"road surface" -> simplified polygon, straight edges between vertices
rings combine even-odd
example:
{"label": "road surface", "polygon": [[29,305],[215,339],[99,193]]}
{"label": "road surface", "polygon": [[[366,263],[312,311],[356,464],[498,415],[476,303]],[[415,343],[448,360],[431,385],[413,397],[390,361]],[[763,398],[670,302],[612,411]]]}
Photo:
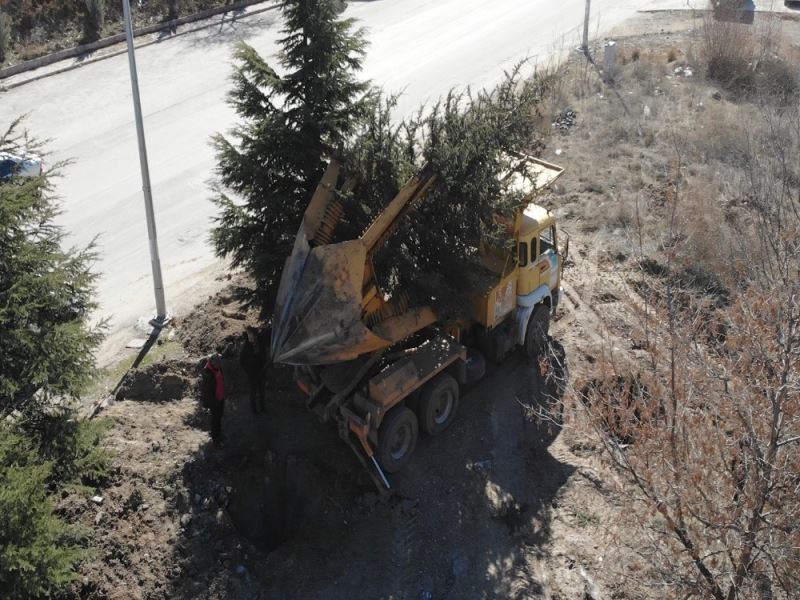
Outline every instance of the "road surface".
{"label": "road surface", "polygon": [[[112,331],[121,331],[143,315],[152,314],[154,304],[127,59],[120,55],[17,87],[0,94],[0,128],[22,113],[29,113],[26,126],[33,135],[51,139],[49,163],[69,158],[75,161],[63,169],[56,188],[64,203],[60,222],[70,233],[69,244],[84,245],[97,236],[99,249],[98,317],[109,318]],[[198,300],[197,285],[225,267],[214,255],[208,240],[214,211],[208,186],[216,164],[208,140],[213,133],[228,130],[235,122],[235,115],[225,101],[231,70],[232,45],[243,39],[265,56],[274,55],[280,34],[279,11],[272,10],[238,19],[216,17],[212,27],[141,48],[137,54],[152,183],[167,301],[172,310],[184,310]],[[584,12],[584,0],[375,0],[350,3],[345,14],[359,19],[368,30],[369,48],[363,74],[388,92],[403,92],[397,114],[405,114],[456,86],[484,86],[499,80],[503,71],[524,57],[544,60],[578,44]],[[675,0],[593,0],[592,34],[602,33],[643,8],[675,7]]]}

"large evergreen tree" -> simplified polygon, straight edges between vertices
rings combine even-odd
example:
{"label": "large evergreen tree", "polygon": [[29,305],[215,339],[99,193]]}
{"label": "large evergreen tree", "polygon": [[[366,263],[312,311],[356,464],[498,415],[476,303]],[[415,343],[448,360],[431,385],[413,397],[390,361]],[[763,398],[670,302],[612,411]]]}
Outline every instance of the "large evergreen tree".
{"label": "large evergreen tree", "polygon": [[[74,567],[84,554],[75,530],[55,515],[48,495],[68,483],[99,484],[103,478],[107,458],[99,443],[104,425],[78,421],[63,400],[77,397],[92,377],[94,369],[94,351],[100,341],[102,328],[89,326],[88,317],[95,305],[92,299],[94,275],[90,270],[93,249],[63,250],[64,231],[53,222],[58,212],[48,174],[37,177],[13,176],[0,180],[0,365],[0,597],[14,599],[48,596],[62,591],[74,578]],[[23,155],[36,145],[17,132],[19,120],[0,136],[0,151]]]}
{"label": "large evergreen tree", "polygon": [[[32,418],[55,396],[76,397],[90,379],[94,369],[93,353],[101,338],[101,330],[88,325],[88,317],[95,305],[92,299],[95,276],[89,269],[95,255],[92,248],[65,250],[61,247],[65,232],[53,222],[58,213],[49,175],[38,177],[14,177],[0,182],[0,338],[2,342],[2,359],[0,363],[0,416],[16,409]],[[18,121],[0,139],[0,151],[23,152],[25,140],[15,133]]]}
{"label": "large evergreen tree", "polygon": [[250,46],[242,44],[236,49],[232,91],[229,98],[241,121],[228,138],[219,134],[213,138],[218,162],[214,201],[220,210],[212,237],[218,255],[231,258],[234,266],[244,267],[256,280],[257,300],[265,314],[271,313],[283,263],[290,252],[302,215],[324,169],[326,160],[342,151],[372,103],[368,84],[357,79],[356,74],[361,67],[365,44],[362,31],[354,29],[353,20],[339,18],[340,2],[333,0],[288,0],[282,7],[285,24],[279,57],[280,69],[274,68]]}

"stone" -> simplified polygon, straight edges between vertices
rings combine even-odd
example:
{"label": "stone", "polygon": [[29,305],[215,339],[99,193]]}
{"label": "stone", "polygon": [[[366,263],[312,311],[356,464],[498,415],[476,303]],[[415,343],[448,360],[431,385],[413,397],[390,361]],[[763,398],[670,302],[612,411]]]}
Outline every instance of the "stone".
{"label": "stone", "polygon": [[185,514],[181,515],[180,522],[182,526],[186,527],[190,524],[192,520],[192,516],[188,513],[183,513]]}

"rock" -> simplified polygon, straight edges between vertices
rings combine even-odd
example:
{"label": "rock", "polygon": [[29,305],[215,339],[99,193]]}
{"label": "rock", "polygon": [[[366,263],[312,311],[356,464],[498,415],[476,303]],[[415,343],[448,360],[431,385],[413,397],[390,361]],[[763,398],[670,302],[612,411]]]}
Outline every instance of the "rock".
{"label": "rock", "polygon": [[467,560],[464,556],[457,556],[453,558],[452,565],[452,572],[454,579],[459,580],[466,576],[468,573],[469,568],[469,564]]}
{"label": "rock", "polygon": [[650,119],[652,115],[652,111],[648,105],[645,105],[643,109],[643,115],[645,119]]}
{"label": "rock", "polygon": [[185,514],[181,515],[180,522],[183,527],[187,527],[191,522],[192,518],[191,514],[187,513],[183,513]]}
{"label": "rock", "polygon": [[474,470],[490,470],[493,464],[493,460],[487,459],[470,463],[467,464],[467,469],[471,471]]}
{"label": "rock", "polygon": [[104,497],[100,495],[96,495],[91,497],[91,501],[97,505],[101,505],[104,501]]}
{"label": "rock", "polygon": [[238,310],[234,310],[227,308],[223,308],[221,312],[227,318],[238,320],[246,320],[247,316],[244,312]]}
{"label": "rock", "polygon": [[100,525],[104,518],[105,514],[103,511],[98,511],[96,515],[95,516],[94,522],[96,526]]}
{"label": "rock", "polygon": [[722,95],[719,91],[715,90],[710,95],[711,98],[718,101],[722,99]]}
{"label": "rock", "polygon": [[579,569],[579,574],[584,582],[584,596],[585,600],[603,600],[603,597],[597,585],[589,575],[585,569],[581,566]]}
{"label": "rock", "polygon": [[556,116],[551,126],[564,135],[568,134],[570,130],[577,122],[577,112],[569,108],[556,115]]}

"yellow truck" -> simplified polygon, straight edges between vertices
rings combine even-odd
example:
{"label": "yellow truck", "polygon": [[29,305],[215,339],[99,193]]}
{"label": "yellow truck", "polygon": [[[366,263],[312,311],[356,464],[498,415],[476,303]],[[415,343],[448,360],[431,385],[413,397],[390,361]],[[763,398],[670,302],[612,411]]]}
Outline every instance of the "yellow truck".
{"label": "yellow truck", "polygon": [[325,422],[334,421],[342,438],[352,447],[378,486],[390,488],[386,473],[395,473],[407,463],[415,447],[419,431],[438,436],[452,423],[458,406],[460,386],[482,378],[486,359],[499,362],[518,346],[533,359],[546,348],[550,318],[559,302],[561,276],[569,245],[560,243],[555,217],[534,200],[564,173],[562,168],[528,155],[514,155],[506,184],[527,198],[512,220],[501,222],[515,242],[515,250],[480,244],[480,264],[465,275],[470,283],[470,307],[462,316],[443,322],[431,306],[411,306],[407,295],[397,292],[391,299],[381,291],[375,272],[373,257],[405,217],[425,197],[436,177],[424,169],[409,181],[359,238],[333,243],[334,231],[345,210],[336,198],[352,184],[341,180],[339,164],[330,163],[308,206],[281,279],[273,322],[271,350],[274,362],[294,365],[297,383],[308,396],[307,406]]}

